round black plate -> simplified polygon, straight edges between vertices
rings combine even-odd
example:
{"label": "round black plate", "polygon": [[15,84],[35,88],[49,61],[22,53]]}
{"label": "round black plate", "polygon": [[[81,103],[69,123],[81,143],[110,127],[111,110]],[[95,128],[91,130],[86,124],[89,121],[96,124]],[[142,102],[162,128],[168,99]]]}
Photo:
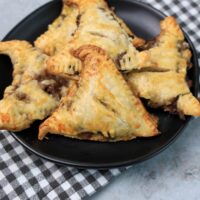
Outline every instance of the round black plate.
{"label": "round black plate", "polygon": [[[103,143],[75,140],[53,135],[49,136],[49,140],[39,141],[37,139],[38,127],[39,122],[34,123],[30,128],[19,133],[11,133],[17,140],[29,150],[41,157],[60,164],[64,164],[81,168],[97,168],[102,169],[127,165],[142,161],[156,154],[169,145],[180,133],[187,124],[190,119],[189,117],[185,120],[181,120],[176,116],[170,115],[159,110],[153,112],[160,118],[159,129],[162,134],[156,137],[147,139],[137,139],[129,142],[107,143]],[[115,7],[118,15],[123,18],[128,25],[132,28],[137,35],[146,39],[150,39],[159,33],[159,22],[165,15],[151,7],[142,3],[126,0],[109,0],[110,5]],[[61,1],[53,1],[40,8],[29,16],[9,33],[4,40],[19,39],[23,39],[32,42],[47,29],[47,25],[51,23],[59,14],[61,9]],[[1,55],[0,60],[0,73],[1,86],[0,87],[0,94],[2,97],[4,88],[11,82],[12,65],[7,57]],[[192,44],[188,37],[187,38],[193,52],[193,67],[189,74],[190,79],[192,79],[194,84],[192,90],[192,92],[197,96],[198,86],[198,67],[196,53]]]}

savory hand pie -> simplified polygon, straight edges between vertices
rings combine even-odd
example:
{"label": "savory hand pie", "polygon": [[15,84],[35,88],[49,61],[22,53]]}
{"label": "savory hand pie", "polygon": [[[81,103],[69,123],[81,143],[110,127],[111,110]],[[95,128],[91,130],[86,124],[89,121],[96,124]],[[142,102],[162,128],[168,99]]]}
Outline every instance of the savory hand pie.
{"label": "savory hand pie", "polygon": [[159,107],[164,107],[168,111],[173,112],[177,112],[184,115],[200,116],[200,103],[191,93],[187,83],[185,79],[185,73],[179,73],[172,71],[168,72],[133,72],[129,74],[126,78],[133,92],[139,97],[145,98],[145,99],[149,100],[149,105],[156,108]]}
{"label": "savory hand pie", "polygon": [[140,52],[139,60],[139,64],[141,68],[144,67],[150,68],[155,71],[167,71],[171,70],[172,71],[181,72],[186,74],[187,69],[191,66],[190,60],[192,55],[190,49],[189,51],[189,46],[185,40],[184,35],[180,27],[177,23],[175,18],[170,16],[171,17],[166,17],[160,24],[161,29],[161,33],[152,41],[149,42],[140,49],[144,50]]}
{"label": "savory hand pie", "polygon": [[101,141],[110,141],[129,140],[138,136],[145,137],[154,136],[158,134],[157,125],[157,120],[147,112],[138,98],[133,95],[126,82],[118,71],[112,59],[108,57],[104,51],[98,47],[92,46],[84,46],[77,50],[73,53],[76,57],[82,60],[84,66],[80,76],[79,82],[71,87],[69,93],[62,101],[58,109],[40,126],[39,133],[39,140],[43,139],[47,133],[58,134],[74,138]]}
{"label": "savory hand pie", "polygon": [[23,74],[26,67],[27,67],[25,63],[25,58],[24,53],[32,48],[31,44],[25,41],[10,41],[5,42],[0,42],[0,54],[8,55],[11,59],[12,62],[14,66],[13,71],[13,78],[12,85],[8,86],[5,90],[4,92],[4,96],[8,95],[13,92],[13,89],[20,83],[22,75]]}
{"label": "savory hand pie", "polygon": [[[72,39],[79,26],[80,20],[81,15],[80,14],[81,12],[85,12],[80,10],[78,4],[85,3],[83,0],[77,1],[69,1],[71,0],[63,1],[63,6],[61,14],[59,16],[53,23],[49,25],[48,30],[38,38],[35,42],[35,46],[39,48],[45,53],[52,56],[53,55],[61,50],[66,46],[67,46],[70,39]],[[141,47],[145,42],[144,40],[136,36],[127,26],[123,21],[123,20],[116,16],[114,12],[111,10],[109,11],[118,22],[120,25],[127,33],[132,39],[133,45],[136,47]],[[91,0],[88,0],[89,4],[90,4]],[[101,0],[97,2],[104,2]],[[106,9],[108,9],[107,7],[106,5]]]}
{"label": "savory hand pie", "polygon": [[122,70],[127,70],[135,68],[138,68],[138,64],[137,55],[139,53],[133,45],[134,43],[141,46],[141,40],[135,37],[124,23],[110,10],[108,6],[104,0],[68,0],[67,2],[77,5],[79,11],[78,26],[76,31],[72,39],[67,43],[63,49],[50,58],[48,64],[48,68],[49,72],[62,76],[78,74],[81,70],[82,66],[80,60],[74,57],[70,53],[72,49],[76,49],[83,45],[94,45],[104,49],[115,62],[118,68]]}
{"label": "savory hand pie", "polygon": [[[147,42],[135,36],[122,20],[108,6],[105,0],[63,0],[63,8],[59,17],[49,26],[48,30],[35,41],[35,47],[24,41],[0,42],[0,54],[9,55],[14,66],[12,84],[5,89],[4,97],[0,102],[0,129],[5,129],[13,131],[19,131],[29,127],[36,120],[42,120],[54,113],[40,125],[38,138],[42,140],[48,133],[58,134],[73,138],[100,141],[113,141],[130,140],[136,137],[150,137],[158,134],[157,125],[157,118],[149,114],[140,101],[139,97],[147,99],[151,107],[163,107],[165,111],[176,112],[181,116],[186,115],[200,116],[200,102],[191,94],[186,78],[187,69],[191,66],[191,52],[181,29],[173,17],[167,17],[160,23],[161,31],[159,35],[151,41]],[[79,81],[68,81],[68,77]],[[118,70],[124,72],[124,78]]]}
{"label": "savory hand pie", "polygon": [[79,17],[79,25],[73,38],[64,49],[51,58],[48,63],[48,69],[52,74],[63,75],[69,74],[71,75],[80,73],[81,65],[80,61],[73,57],[70,53],[70,49],[75,49],[86,44],[95,45],[104,49],[115,62],[118,68],[123,71],[130,71],[134,69],[142,69],[140,68],[150,69],[154,71],[169,71],[169,70],[186,73],[187,68],[190,67],[191,52],[190,52],[188,44],[184,40],[184,35],[181,29],[173,17],[168,17],[161,22],[161,33],[152,41],[147,43],[139,49],[143,50],[139,52],[132,44],[133,42],[129,34],[128,35],[125,27],[121,24],[119,20],[107,6],[103,0],[95,0],[86,1],[82,0],[76,3],[78,4],[80,12]]}
{"label": "savory hand pie", "polygon": [[[32,122],[36,120],[41,120],[48,116],[58,105],[60,100],[61,96],[65,94],[67,89],[68,82],[60,78],[47,74],[45,70],[46,66],[46,61],[48,57],[40,52],[42,51],[32,47],[28,42],[22,41],[10,41],[8,42],[0,42],[0,54],[4,54],[9,55],[14,66],[13,75],[13,81],[11,85],[7,87],[4,94],[4,98],[0,102],[0,129],[5,129],[9,130],[16,131],[22,130],[29,127]],[[6,67],[5,65],[0,67]]]}

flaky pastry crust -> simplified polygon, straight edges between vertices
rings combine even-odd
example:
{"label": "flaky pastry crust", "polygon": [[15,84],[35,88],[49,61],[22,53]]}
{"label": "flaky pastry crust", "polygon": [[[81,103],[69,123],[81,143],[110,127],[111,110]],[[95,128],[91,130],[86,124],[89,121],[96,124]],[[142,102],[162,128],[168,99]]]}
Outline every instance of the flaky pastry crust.
{"label": "flaky pastry crust", "polygon": [[[70,0],[72,1],[63,1],[63,7],[60,15],[55,19],[53,23],[48,26],[48,30],[38,38],[35,42],[35,46],[39,48],[45,53],[52,56],[53,55],[61,50],[66,46],[70,39],[72,39],[76,32],[78,28],[80,20],[80,13],[83,12],[83,8],[87,9],[87,5],[93,3],[93,4],[98,3],[98,5],[100,1],[94,1],[90,0],[90,3],[83,1],[84,0],[78,1],[74,1]],[[145,44],[144,40],[136,36],[128,27],[124,22],[123,20],[116,16],[116,15],[111,9],[110,12],[120,25],[127,33],[132,39],[133,45],[136,47],[140,47]],[[103,7],[107,7],[108,6],[101,0],[101,2],[103,2]]]}
{"label": "flaky pastry crust", "polygon": [[172,71],[181,72],[186,74],[187,68],[191,66],[190,61],[192,55],[189,46],[185,40],[184,35],[182,31],[175,18],[171,16],[170,16],[162,20],[160,24],[161,30],[160,34],[152,41],[148,42],[147,44],[143,46],[139,56],[139,64],[141,68],[145,67],[155,71]]}
{"label": "flaky pastry crust", "polygon": [[94,45],[104,49],[115,62],[116,66],[121,70],[126,72],[135,69],[141,69],[143,68],[155,71],[174,71],[184,73],[186,74],[187,68],[190,67],[191,52],[188,45],[184,40],[184,35],[180,27],[177,23],[174,17],[167,17],[160,22],[161,32],[154,40],[149,42],[142,46],[143,42],[138,41],[134,43],[140,44],[141,51],[138,51],[132,44],[133,40],[128,30],[118,17],[108,7],[104,0],[93,0],[87,1],[81,0],[79,1],[71,0],[71,2],[75,3],[79,10],[79,24],[73,38],[69,42],[64,49],[48,60],[48,69],[51,73],[56,74],[61,76],[79,74],[81,70],[82,66],[80,61],[72,56],[70,52],[72,49],[76,49],[83,45]]}
{"label": "flaky pastry crust", "polygon": [[69,4],[65,3],[64,5],[63,3],[63,8],[61,13],[57,19],[51,24],[48,26],[48,30],[43,34],[34,42],[35,46],[42,50],[44,53],[51,56],[63,49],[67,44],[69,41],[73,36],[77,28],[78,24],[79,12],[77,6],[74,4]]}
{"label": "flaky pastry crust", "polygon": [[[4,98],[0,102],[0,129],[5,129],[13,131],[19,131],[29,127],[33,121],[37,120],[41,120],[48,116],[58,105],[60,99],[62,95],[64,95],[67,89],[67,81],[65,81],[65,84],[61,83],[60,77],[58,81],[54,76],[46,74],[46,62],[48,57],[39,50],[32,47],[32,45],[27,42],[23,41],[9,41],[7,42],[0,42],[0,54],[4,54],[9,55],[11,59],[14,66],[13,75],[13,81],[11,85],[7,87],[4,94]],[[5,65],[0,67],[6,67]]]}
{"label": "flaky pastry crust", "polygon": [[79,12],[79,21],[77,29],[72,39],[65,45],[64,49],[59,52],[54,56],[50,58],[48,64],[48,68],[49,72],[62,76],[68,75],[72,75],[80,73],[82,66],[80,60],[79,60],[71,55],[71,50],[76,49],[83,45],[94,45],[104,49],[115,62],[117,67],[122,70],[130,70],[134,68],[138,68],[139,64],[137,58],[138,53],[136,49],[133,45],[134,44],[139,46],[144,43],[144,41],[136,37],[131,33],[130,29],[126,26],[122,20],[118,18],[108,6],[104,0],[87,0],[89,1],[81,0],[67,0],[68,4],[71,3],[77,5]]}
{"label": "flaky pastry crust", "polygon": [[106,54],[103,50],[98,47],[89,45],[90,46],[84,46],[72,53],[82,61],[84,66],[78,84],[71,87],[69,93],[62,101],[58,109],[40,126],[39,133],[39,140],[43,139],[46,135],[48,133],[58,134],[74,138],[101,141],[111,141],[130,140],[138,136],[141,137],[150,137],[158,134],[157,125],[157,121],[147,112],[138,98],[133,95],[126,82],[115,66],[114,62]]}
{"label": "flaky pastry crust", "polygon": [[172,71],[168,72],[133,72],[126,76],[126,78],[132,90],[138,97],[143,98],[149,100],[149,105],[154,108],[163,107],[167,111],[178,113],[182,115],[200,116],[200,104],[198,100],[193,96],[190,90],[186,81],[185,74],[183,73],[179,73]]}

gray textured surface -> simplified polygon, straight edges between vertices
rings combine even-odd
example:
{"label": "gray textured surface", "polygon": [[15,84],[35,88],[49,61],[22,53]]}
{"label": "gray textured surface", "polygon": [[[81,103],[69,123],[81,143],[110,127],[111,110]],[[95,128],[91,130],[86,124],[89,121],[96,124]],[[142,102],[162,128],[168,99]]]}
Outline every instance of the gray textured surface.
{"label": "gray textured surface", "polygon": [[109,185],[100,192],[91,198],[91,200],[122,200],[126,199],[143,200],[199,200],[200,198],[200,136],[199,132],[200,128],[200,119],[195,119],[197,120],[193,120],[176,142],[163,152],[157,156],[145,162],[134,166],[126,172],[117,178]]}
{"label": "gray textured surface", "polygon": [[[109,185],[101,191],[89,199],[93,200],[124,200],[128,199],[143,200],[189,200],[200,200],[200,136],[199,132],[200,128],[200,119],[195,119],[189,125],[178,140],[166,150],[152,159],[134,166],[126,172],[117,178]],[[32,11],[50,0],[0,0],[0,23],[1,27],[0,32],[0,39],[21,20]]]}

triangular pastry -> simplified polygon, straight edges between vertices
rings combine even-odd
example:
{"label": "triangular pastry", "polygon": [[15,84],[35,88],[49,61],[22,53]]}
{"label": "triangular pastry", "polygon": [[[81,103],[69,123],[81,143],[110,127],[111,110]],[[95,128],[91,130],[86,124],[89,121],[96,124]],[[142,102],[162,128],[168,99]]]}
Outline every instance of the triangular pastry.
{"label": "triangular pastry", "polygon": [[80,73],[82,66],[80,60],[74,57],[70,53],[71,49],[76,49],[83,45],[94,45],[104,49],[115,62],[118,68],[122,70],[130,70],[138,67],[139,65],[137,57],[138,53],[139,53],[133,45],[135,39],[135,44],[139,43],[141,46],[141,40],[137,38],[132,34],[128,28],[113,12],[108,6],[104,0],[69,0],[66,2],[76,4],[79,10],[79,20],[78,26],[73,38],[65,45],[64,49],[55,54],[55,56],[51,57],[48,62],[48,69],[51,73],[56,74],[62,76],[68,75],[72,75]]}
{"label": "triangular pastry", "polygon": [[149,105],[156,108],[159,107],[164,107],[167,111],[179,113],[185,115],[200,116],[200,103],[191,93],[187,83],[185,79],[185,73],[179,73],[172,71],[170,72],[132,72],[126,76],[127,81],[135,95],[142,98],[149,100]]}
{"label": "triangular pastry", "polygon": [[143,51],[138,51],[133,45],[133,40],[124,24],[116,16],[109,8],[104,0],[70,0],[69,2],[76,4],[79,10],[79,21],[78,26],[73,38],[68,42],[64,49],[60,51],[54,56],[49,59],[48,64],[48,70],[52,73],[62,76],[71,75],[77,75],[80,73],[82,66],[80,61],[72,56],[70,52],[72,49],[76,49],[83,45],[94,45],[104,49],[115,62],[116,66],[123,71],[130,71],[134,69],[143,69],[141,68],[150,69],[156,71],[177,71],[186,73],[187,68],[190,64],[191,53],[188,45],[184,40],[184,35],[181,29],[177,23],[174,17],[168,17],[161,22],[161,33],[152,41],[140,48]]}
{"label": "triangular pastry", "polygon": [[[68,83],[67,79],[63,79],[47,74],[46,71],[46,61],[48,57],[39,50],[31,46],[28,42],[22,41],[10,41],[8,42],[0,42],[0,54],[4,54],[9,55],[14,66],[13,75],[13,81],[11,85],[7,87],[4,94],[4,98],[0,102],[0,129],[5,129],[15,131],[19,131],[29,127],[32,122],[36,120],[41,120],[50,115],[53,110],[58,106],[61,96],[66,94]],[[0,67],[6,67],[5,65]]]}
{"label": "triangular pastry", "polygon": [[141,48],[142,52],[141,50],[139,58],[139,63],[140,67],[145,67],[150,68],[155,71],[172,71],[181,72],[186,74],[187,68],[191,66],[190,60],[192,55],[190,49],[189,51],[189,46],[185,40],[183,32],[174,17],[170,16],[161,21],[160,25],[161,31],[159,35],[153,40],[149,42]]}
{"label": "triangular pastry", "polygon": [[[64,48],[64,46],[67,46],[70,39],[72,39],[78,29],[81,15],[79,14],[84,11],[80,11],[78,4],[77,6],[77,1],[71,1],[67,0],[63,1],[63,7],[60,15],[55,19],[53,23],[48,26],[48,30],[38,38],[35,42],[35,46],[39,48],[45,53],[49,55],[53,55],[58,52]],[[127,26],[123,21],[123,20],[116,16],[114,12],[110,10],[110,14],[111,12],[115,18],[119,23],[120,25],[127,33],[132,39],[133,44],[135,47],[139,47],[143,45],[144,45],[145,41],[142,39],[136,36]],[[80,3],[84,1],[82,0],[81,0]],[[103,1],[101,0],[98,2]]]}
{"label": "triangular pastry", "polygon": [[71,87],[67,96],[63,98],[59,108],[40,126],[39,133],[39,140],[43,139],[48,133],[58,134],[73,138],[93,140],[104,141],[111,141],[130,140],[136,137],[148,137],[158,135],[157,124],[157,120],[147,112],[139,99],[133,95],[125,80],[115,66],[114,62],[106,54],[103,50],[97,47],[88,45],[90,46],[84,46],[74,52],[74,55],[82,61],[84,66],[80,76],[79,82]]}

